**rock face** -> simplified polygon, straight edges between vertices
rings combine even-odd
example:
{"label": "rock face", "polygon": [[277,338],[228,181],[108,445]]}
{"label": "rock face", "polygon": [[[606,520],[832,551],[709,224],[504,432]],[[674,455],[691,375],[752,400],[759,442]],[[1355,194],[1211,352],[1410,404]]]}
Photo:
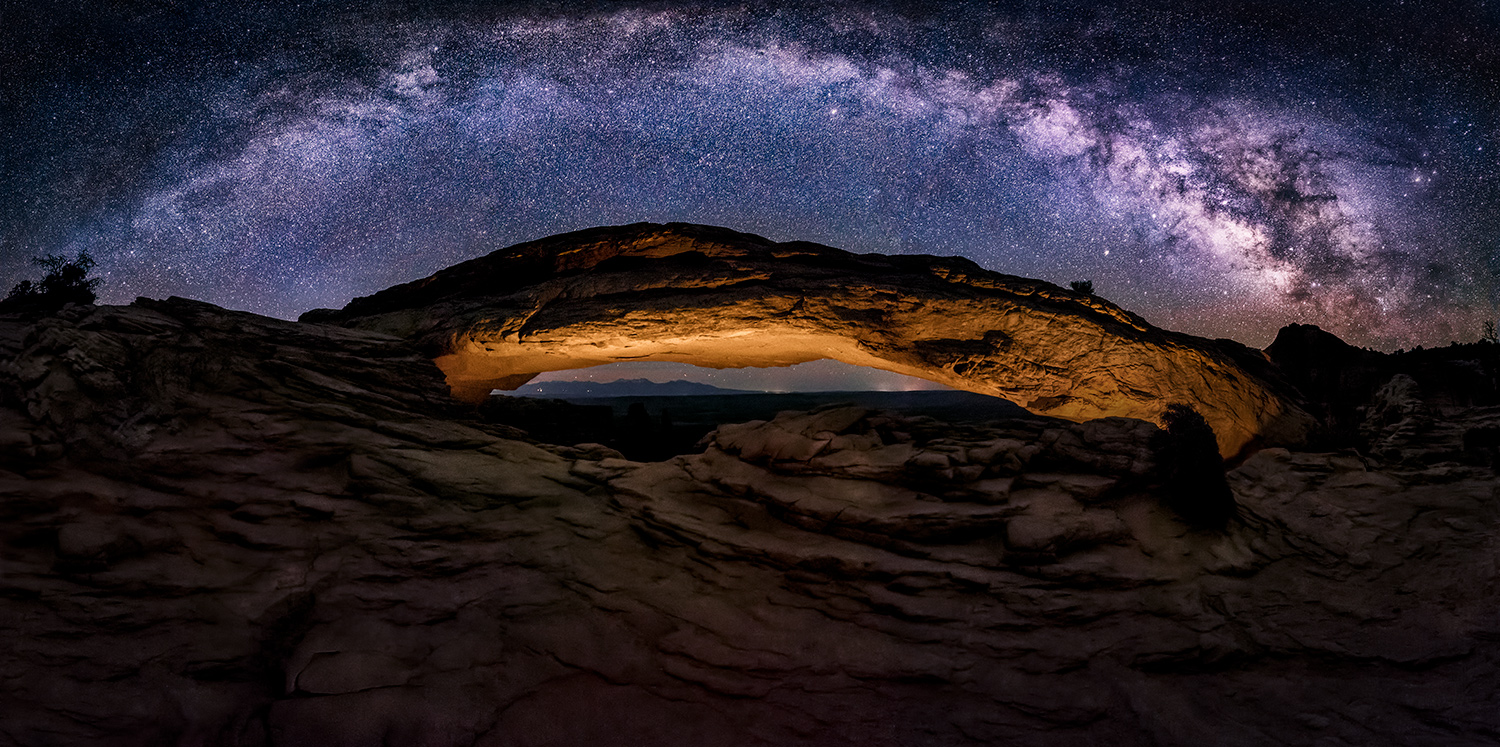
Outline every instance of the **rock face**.
{"label": "rock face", "polygon": [[1486,343],[1453,344],[1444,348],[1417,349],[1389,354],[1352,346],[1313,325],[1292,324],[1284,327],[1265,352],[1287,382],[1301,392],[1311,412],[1323,423],[1322,439],[1343,446],[1368,445],[1365,405],[1385,398],[1381,393],[1396,377],[1405,380],[1398,388],[1419,387],[1424,400],[1446,407],[1479,407],[1500,405],[1500,344]]}
{"label": "rock face", "polygon": [[967,428],[840,406],[719,428],[701,453],[655,463],[628,462],[602,449],[529,443],[519,431],[487,425],[448,397],[442,373],[411,343],[378,333],[273,320],[176,299],[124,307],[75,307],[35,324],[0,316],[0,694],[0,744],[429,745],[1030,745],[1493,744],[1500,736],[1496,478],[1489,467],[1459,459],[1500,424],[1500,411],[1409,407],[1419,389],[1393,390],[1371,421],[1393,458],[1263,449],[1230,474],[1240,513],[1224,533],[1191,532],[1154,498],[1150,423],[1117,418],[1078,423],[1036,417]]}
{"label": "rock face", "polygon": [[455,394],[477,401],[494,388],[513,389],[542,372],[624,361],[678,361],[709,367],[778,366],[826,358],[903,373],[965,390],[1004,397],[1036,413],[1078,421],[1114,416],[1155,420],[1168,403],[1183,401],[1200,411],[1214,428],[1223,454],[1233,455],[1251,443],[1297,443],[1312,421],[1275,382],[1260,354],[1242,347],[1159,330],[1113,304],[1038,281],[986,271],[967,259],[856,254],[805,242],[778,243],[725,229],[685,224],[636,224],[571,233],[521,244],[353,302],[341,311],[311,311],[303,321],[331,322],[415,340],[438,362]]}

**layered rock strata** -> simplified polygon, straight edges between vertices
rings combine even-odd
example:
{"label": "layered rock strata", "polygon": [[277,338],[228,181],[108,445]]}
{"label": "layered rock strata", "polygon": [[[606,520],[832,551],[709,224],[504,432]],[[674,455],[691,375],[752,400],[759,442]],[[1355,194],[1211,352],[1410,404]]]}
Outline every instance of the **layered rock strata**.
{"label": "layered rock strata", "polygon": [[860,255],[806,242],[778,243],[721,228],[681,224],[636,224],[565,234],[511,247],[353,302],[341,311],[320,310],[303,316],[306,321],[332,322],[415,340],[441,366],[455,394],[478,402],[493,389],[514,389],[541,372],[627,361],[675,361],[710,367],[779,366],[826,358],[916,376],[960,389],[1003,397],[1041,414],[1077,421],[1114,416],[1155,420],[1169,403],[1183,401],[1200,411],[1214,428],[1223,454],[1233,455],[1253,443],[1296,443],[1305,436],[1312,422],[1258,354],[1228,341],[1211,341],[1161,330],[1106,301],[1039,281],[991,272],[963,258]]}
{"label": "layered rock strata", "polygon": [[125,307],[75,308],[33,325],[0,317],[0,637],[0,744],[448,745],[1491,744],[1500,736],[1496,478],[1490,468],[1454,460],[1457,423],[1492,429],[1500,412],[1444,411],[1425,421],[1396,394],[1371,424],[1399,454],[1386,463],[1355,454],[1261,450],[1229,475],[1241,512],[1225,533],[1190,532],[1152,497],[1151,424],[1119,418],[1079,424],[1032,418],[968,428],[841,406],[719,429],[703,453],[651,464],[625,461],[600,448],[535,445],[513,430],[483,424],[448,399],[442,374],[408,342],[377,333],[283,322],[174,299]]}

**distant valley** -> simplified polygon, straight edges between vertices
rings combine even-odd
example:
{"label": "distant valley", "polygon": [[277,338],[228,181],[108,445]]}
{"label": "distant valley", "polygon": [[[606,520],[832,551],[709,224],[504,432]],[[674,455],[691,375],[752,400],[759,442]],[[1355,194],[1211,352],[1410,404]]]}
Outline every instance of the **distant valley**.
{"label": "distant valley", "polygon": [[655,382],[642,378],[604,382],[582,381],[549,381],[524,385],[513,391],[499,391],[498,394],[522,397],[538,397],[563,399],[617,397],[694,396],[761,394],[765,392],[721,388],[709,384],[680,380],[664,382]]}

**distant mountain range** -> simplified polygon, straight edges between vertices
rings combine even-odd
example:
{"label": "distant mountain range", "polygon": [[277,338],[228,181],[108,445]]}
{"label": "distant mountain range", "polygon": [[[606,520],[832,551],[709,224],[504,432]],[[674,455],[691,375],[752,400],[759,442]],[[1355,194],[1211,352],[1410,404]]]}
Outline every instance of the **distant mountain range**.
{"label": "distant mountain range", "polygon": [[561,398],[686,396],[756,394],[761,392],[720,388],[709,384],[680,380],[659,383],[644,379],[630,379],[607,382],[569,381],[551,381],[524,385],[516,390],[502,393],[511,396]]}

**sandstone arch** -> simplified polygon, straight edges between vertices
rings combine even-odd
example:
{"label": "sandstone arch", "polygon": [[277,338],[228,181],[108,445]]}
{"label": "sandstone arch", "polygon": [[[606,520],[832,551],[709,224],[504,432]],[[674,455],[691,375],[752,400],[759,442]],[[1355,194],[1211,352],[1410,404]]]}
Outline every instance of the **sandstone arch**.
{"label": "sandstone arch", "polygon": [[624,361],[675,361],[710,367],[787,365],[824,358],[912,375],[964,390],[1005,397],[1038,413],[1074,420],[1121,416],[1155,421],[1168,402],[1187,402],[1204,414],[1217,433],[1221,452],[1229,456],[1256,442],[1288,443],[1302,438],[1312,420],[1275,381],[1259,351],[1158,329],[1112,304],[1040,281],[990,272],[963,258],[861,255],[805,242],[780,243],[720,228],[682,224],[637,224],[575,232],[520,244],[352,302],[341,311],[317,310],[302,320],[331,322],[418,339],[443,370],[456,397],[482,398],[492,389],[514,389],[542,372]]}

